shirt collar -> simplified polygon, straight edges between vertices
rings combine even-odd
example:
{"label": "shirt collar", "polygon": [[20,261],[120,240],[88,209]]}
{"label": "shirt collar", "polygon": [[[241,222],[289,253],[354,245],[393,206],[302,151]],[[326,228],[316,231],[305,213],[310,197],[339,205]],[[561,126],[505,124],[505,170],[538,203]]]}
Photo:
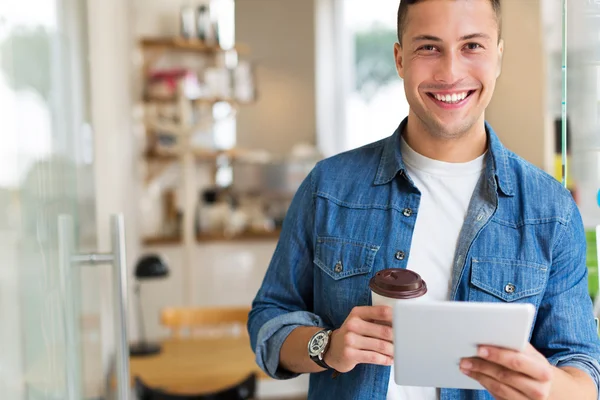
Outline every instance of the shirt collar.
{"label": "shirt collar", "polygon": [[[400,137],[406,126],[408,118],[407,116],[401,123],[392,136],[385,139],[383,150],[374,183],[376,185],[381,185],[386,184],[393,180],[398,173],[402,174],[405,173],[405,165],[403,161],[400,146]],[[509,168],[507,150],[502,144],[489,123],[485,121],[485,126],[488,137],[488,149],[492,157],[493,162],[488,164],[490,168],[486,168],[486,173],[495,176],[500,189],[505,195],[510,196],[514,195],[513,187],[511,177],[511,171]]]}

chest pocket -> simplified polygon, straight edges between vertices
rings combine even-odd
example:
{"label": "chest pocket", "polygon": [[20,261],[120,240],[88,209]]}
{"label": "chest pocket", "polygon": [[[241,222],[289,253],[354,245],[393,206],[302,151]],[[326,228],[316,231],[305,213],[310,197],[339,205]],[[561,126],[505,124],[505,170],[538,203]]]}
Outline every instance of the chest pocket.
{"label": "chest pocket", "polygon": [[332,237],[318,237],[316,247],[314,263],[317,267],[314,276],[314,307],[317,314],[331,322],[336,327],[340,326],[354,306],[368,305],[370,290],[368,285],[379,246],[355,240]]}
{"label": "chest pocket", "polygon": [[494,302],[502,301],[509,302],[526,302],[534,304],[537,308],[540,302],[547,283],[548,268],[544,265],[513,260],[486,258],[472,259],[471,270],[471,286],[469,294],[469,301]]}

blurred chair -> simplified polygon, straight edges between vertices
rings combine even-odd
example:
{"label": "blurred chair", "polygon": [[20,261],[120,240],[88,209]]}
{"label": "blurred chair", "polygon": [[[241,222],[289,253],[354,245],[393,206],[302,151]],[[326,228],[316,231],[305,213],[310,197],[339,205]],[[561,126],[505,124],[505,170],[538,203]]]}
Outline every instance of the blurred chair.
{"label": "blurred chair", "polygon": [[161,317],[161,324],[170,329],[172,338],[178,338],[182,337],[182,332],[187,331],[190,336],[217,336],[219,337],[231,335],[238,336],[241,334],[247,335],[246,323],[247,324],[250,307],[206,307],[184,308],[167,308],[162,310]]}
{"label": "blurred chair", "polygon": [[235,385],[216,392],[194,395],[171,394],[162,390],[150,387],[138,377],[135,378],[135,388],[137,400],[249,400],[255,398],[257,374],[251,374],[242,381]]}

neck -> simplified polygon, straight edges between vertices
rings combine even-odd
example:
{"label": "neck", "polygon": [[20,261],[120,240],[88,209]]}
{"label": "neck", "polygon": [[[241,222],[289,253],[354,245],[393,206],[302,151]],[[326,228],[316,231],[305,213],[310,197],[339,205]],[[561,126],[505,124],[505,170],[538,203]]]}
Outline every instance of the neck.
{"label": "neck", "polygon": [[484,154],[487,149],[487,137],[485,128],[484,115],[467,131],[455,138],[444,138],[436,134],[429,131],[418,117],[410,111],[407,124],[404,134],[404,138],[408,145],[418,153],[426,157],[440,161],[452,163],[459,163],[471,161]]}

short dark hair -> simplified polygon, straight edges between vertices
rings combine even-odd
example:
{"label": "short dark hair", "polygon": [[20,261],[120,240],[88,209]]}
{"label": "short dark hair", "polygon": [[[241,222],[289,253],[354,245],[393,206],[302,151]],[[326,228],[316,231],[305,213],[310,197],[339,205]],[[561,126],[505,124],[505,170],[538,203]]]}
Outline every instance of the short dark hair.
{"label": "short dark hair", "polygon": [[[397,32],[399,44],[402,45],[402,40],[403,34],[406,24],[408,9],[409,6],[417,3],[423,0],[400,0],[398,11],[397,20]],[[489,0],[494,11],[498,25],[498,40],[500,40],[501,32],[501,0]]]}

